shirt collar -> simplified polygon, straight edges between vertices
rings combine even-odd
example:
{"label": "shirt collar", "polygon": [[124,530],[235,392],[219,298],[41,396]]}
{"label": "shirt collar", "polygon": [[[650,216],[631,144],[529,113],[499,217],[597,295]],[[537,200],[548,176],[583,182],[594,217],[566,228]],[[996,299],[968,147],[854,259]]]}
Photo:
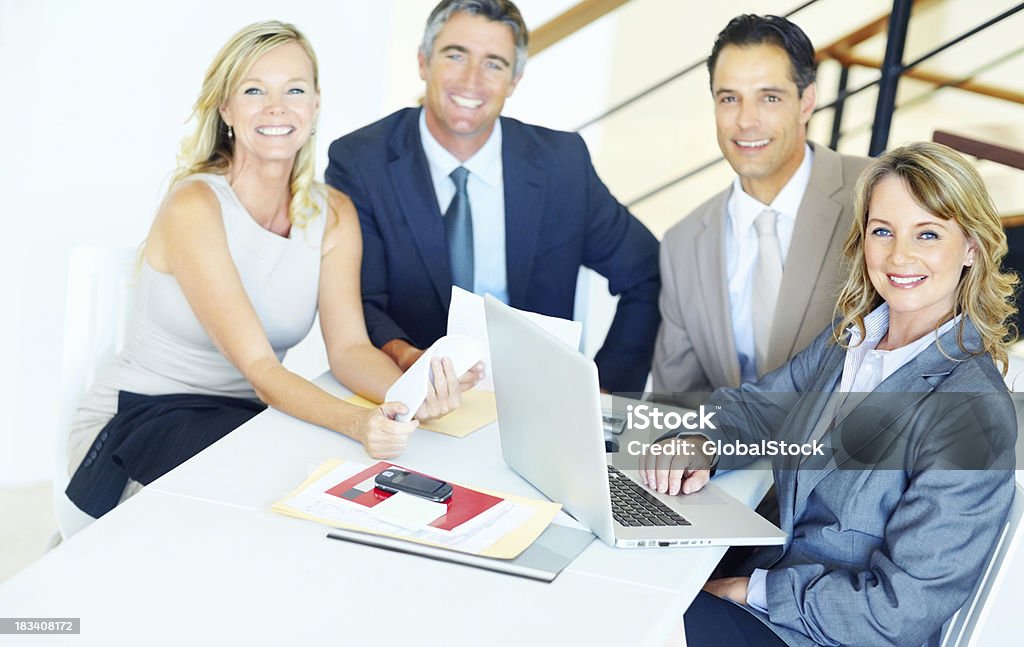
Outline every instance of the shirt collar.
{"label": "shirt collar", "polygon": [[[863,341],[870,344],[871,348],[875,346],[887,332],[889,321],[889,305],[884,302],[875,309],[864,318],[864,327],[865,331]],[[861,345],[862,340],[860,330],[855,326],[851,326],[847,329],[850,335],[849,347],[856,347]]]}
{"label": "shirt collar", "polygon": [[463,166],[484,183],[496,188],[502,185],[502,168],[501,164],[502,136],[501,119],[496,120],[492,132],[482,147],[470,158],[462,163],[439,143],[430,132],[426,124],[425,111],[421,108],[419,119],[419,129],[422,145],[429,165],[433,174],[447,176],[459,166]]}
{"label": "shirt collar", "polygon": [[[874,349],[877,344],[887,333],[889,326],[889,305],[884,302],[864,318],[864,345]],[[895,353],[910,350],[914,355],[919,347],[926,346],[935,341],[953,327],[963,316],[958,315],[945,323],[932,333],[926,334],[919,339],[891,352]],[[861,342],[860,332],[856,326],[850,326],[847,330],[850,335],[850,347],[860,346]]]}
{"label": "shirt collar", "polygon": [[932,333],[926,335],[902,347],[886,351],[876,350],[877,345],[887,332],[889,325],[889,306],[885,302],[864,318],[865,335],[862,343],[859,330],[854,326],[849,327],[850,342],[844,367],[843,390],[874,390],[878,385],[904,366],[908,364],[932,345],[940,337],[955,326],[962,317],[961,314],[945,323]]}
{"label": "shirt collar", "polygon": [[794,222],[810,178],[813,162],[813,152],[809,145],[805,142],[803,159],[797,170],[769,206],[744,192],[739,175],[734,178],[728,209],[732,228],[737,240],[742,239],[751,227],[758,215],[767,208],[774,210],[781,217]]}

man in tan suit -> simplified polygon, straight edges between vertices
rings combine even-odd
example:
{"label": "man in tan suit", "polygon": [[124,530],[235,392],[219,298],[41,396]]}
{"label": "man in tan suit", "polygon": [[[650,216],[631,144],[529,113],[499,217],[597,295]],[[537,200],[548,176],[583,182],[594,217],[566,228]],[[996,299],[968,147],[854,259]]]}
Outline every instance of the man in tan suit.
{"label": "man in tan suit", "polygon": [[704,392],[753,380],[778,367],[811,342],[831,320],[838,286],[842,277],[841,252],[851,219],[853,187],[868,160],[839,154],[806,140],[806,126],[816,103],[814,48],[802,30],[784,17],[745,15],[734,18],[718,36],[708,62],[715,108],[718,145],[738,176],[729,188],[704,203],[667,232],[661,246],[661,323],[653,361],[653,384],[656,397],[696,407]]}

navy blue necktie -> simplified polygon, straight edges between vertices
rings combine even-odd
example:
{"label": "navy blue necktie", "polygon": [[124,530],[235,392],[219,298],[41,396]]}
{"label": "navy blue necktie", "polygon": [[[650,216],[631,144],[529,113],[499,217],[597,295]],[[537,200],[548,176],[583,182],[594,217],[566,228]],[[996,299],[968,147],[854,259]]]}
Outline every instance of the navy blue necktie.
{"label": "navy blue necktie", "polygon": [[460,166],[449,175],[456,186],[456,192],[445,215],[445,223],[452,280],[453,284],[471,292],[474,288],[473,224],[467,187],[469,172],[466,168]]}

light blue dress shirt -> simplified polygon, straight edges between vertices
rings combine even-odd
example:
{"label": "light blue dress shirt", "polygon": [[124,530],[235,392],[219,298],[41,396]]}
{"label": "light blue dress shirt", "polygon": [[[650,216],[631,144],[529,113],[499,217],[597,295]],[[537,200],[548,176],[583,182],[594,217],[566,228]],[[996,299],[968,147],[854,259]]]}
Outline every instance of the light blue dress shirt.
{"label": "light blue dress shirt", "polygon": [[495,122],[494,128],[486,143],[470,158],[462,163],[439,143],[429,131],[422,108],[419,119],[420,136],[441,214],[445,214],[457,190],[449,174],[460,165],[471,171],[467,183],[473,226],[474,264],[474,293],[481,295],[489,293],[503,302],[508,304],[505,237],[505,209],[502,160],[502,133],[500,119]]}

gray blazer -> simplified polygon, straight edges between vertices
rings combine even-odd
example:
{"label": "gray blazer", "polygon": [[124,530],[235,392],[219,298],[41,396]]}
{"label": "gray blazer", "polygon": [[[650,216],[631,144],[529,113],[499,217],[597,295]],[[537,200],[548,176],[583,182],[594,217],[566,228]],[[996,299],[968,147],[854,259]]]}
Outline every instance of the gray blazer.
{"label": "gray blazer", "polygon": [[[765,568],[768,614],[756,614],[790,645],[922,645],[934,640],[943,623],[962,605],[982,571],[1012,500],[1016,417],[1005,385],[989,354],[970,357],[957,346],[955,327],[867,394],[850,394],[831,431],[822,436],[833,448],[822,458],[775,457],[773,468],[786,545],[757,552],[750,567]],[[841,376],[846,351],[831,342],[828,329],[788,363],[754,383],[715,392],[708,404],[723,407],[717,414],[718,429],[702,431],[712,439],[751,442],[772,439],[804,444],[814,433]],[[963,335],[965,348],[980,348],[980,338],[974,326],[964,318]],[[718,469],[736,468],[749,459],[721,456]]]}
{"label": "gray blazer", "polygon": [[[740,369],[734,342],[728,291],[725,256],[726,207],[730,193],[729,188],[710,199],[669,230],[663,238],[660,254],[662,285],[660,296],[661,324],[657,338],[652,367],[654,392],[658,394],[687,394],[740,384]],[[855,182],[870,159],[840,155],[824,146],[812,144],[814,155],[810,179],[797,214],[794,232],[784,268],[769,347],[769,360],[761,375],[778,367],[813,340],[820,330],[831,321],[841,275],[841,252],[852,218],[852,199]],[[670,396],[691,407],[700,403],[701,396]]]}

